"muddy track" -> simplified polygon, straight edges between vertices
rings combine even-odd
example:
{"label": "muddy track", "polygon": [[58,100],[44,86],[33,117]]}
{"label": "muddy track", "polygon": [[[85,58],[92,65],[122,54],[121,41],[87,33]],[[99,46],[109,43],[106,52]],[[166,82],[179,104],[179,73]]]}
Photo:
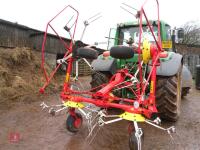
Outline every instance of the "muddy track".
{"label": "muddy track", "polygon": [[[53,117],[46,112],[41,110],[39,106],[42,100],[36,102],[30,103],[19,103],[10,110],[0,110],[0,124],[1,128],[0,133],[0,149],[3,150],[73,150],[128,150],[128,136],[127,129],[128,125],[126,121],[123,121],[106,126],[101,129],[91,144],[89,145],[87,141],[85,140],[88,134],[87,127],[84,125],[79,133],[74,135],[66,131],[65,127],[65,123],[66,115],[65,113]],[[164,122],[161,124],[165,127],[167,127],[175,124],[177,132],[173,136],[174,140],[172,140],[167,133],[159,130],[146,124],[139,125],[144,128],[145,138],[144,149],[147,150],[199,150],[200,148],[200,91],[193,89],[190,93],[182,102],[182,113],[177,123],[168,123]],[[16,132],[20,134],[20,140],[15,143],[10,142],[9,137],[12,132]],[[45,100],[48,104],[59,103],[58,95],[54,95],[46,98]]]}

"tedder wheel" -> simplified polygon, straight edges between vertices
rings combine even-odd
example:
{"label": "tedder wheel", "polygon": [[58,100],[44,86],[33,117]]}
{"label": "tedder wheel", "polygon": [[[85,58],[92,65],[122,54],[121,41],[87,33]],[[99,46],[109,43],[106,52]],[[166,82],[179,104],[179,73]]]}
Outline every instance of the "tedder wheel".
{"label": "tedder wheel", "polygon": [[80,113],[75,113],[75,116],[71,116],[73,115],[69,114],[66,121],[66,126],[67,130],[73,133],[74,133],[78,132],[82,124],[83,120],[83,119]]}
{"label": "tedder wheel", "polygon": [[173,121],[174,122],[178,120],[180,114],[181,102],[181,72],[182,66],[181,68],[177,74],[173,76],[169,77],[157,77],[156,94],[156,103],[159,114],[161,118],[169,121]]}
{"label": "tedder wheel", "polygon": [[134,130],[130,133],[129,138],[129,146],[130,150],[137,150],[142,149],[142,145],[144,141],[144,135],[143,133],[140,139],[140,145],[139,147],[139,143],[135,134],[135,130]]}

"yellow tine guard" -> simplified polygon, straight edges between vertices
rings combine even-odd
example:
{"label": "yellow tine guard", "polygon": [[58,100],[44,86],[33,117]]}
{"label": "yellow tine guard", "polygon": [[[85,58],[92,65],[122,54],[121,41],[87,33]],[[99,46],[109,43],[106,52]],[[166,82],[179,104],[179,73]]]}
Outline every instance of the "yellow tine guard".
{"label": "yellow tine guard", "polygon": [[150,44],[148,40],[146,38],[143,42],[143,47],[142,54],[142,58],[144,63],[147,64],[150,59],[151,59],[150,48]]}
{"label": "yellow tine guard", "polygon": [[140,122],[144,122],[145,120],[145,119],[142,115],[138,114],[131,113],[127,112],[122,113],[124,114],[119,115],[119,117],[125,119],[126,120]]}
{"label": "yellow tine guard", "polygon": [[81,108],[85,107],[82,103],[78,102],[68,101],[64,103],[64,106],[68,107],[77,108]]}

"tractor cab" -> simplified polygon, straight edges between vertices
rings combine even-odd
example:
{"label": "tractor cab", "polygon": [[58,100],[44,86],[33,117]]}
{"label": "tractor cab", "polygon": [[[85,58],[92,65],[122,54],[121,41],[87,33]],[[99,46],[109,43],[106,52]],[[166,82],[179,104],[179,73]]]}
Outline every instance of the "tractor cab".
{"label": "tractor cab", "polygon": [[[138,22],[127,22],[125,23],[121,23],[117,25],[117,27],[114,40],[114,45],[131,45],[134,43],[138,44],[139,42],[139,35],[140,31]],[[171,28],[168,24],[163,21],[160,21],[160,34],[163,47],[163,48],[168,49],[172,48],[171,32]],[[151,43],[155,43],[154,37],[153,36],[146,22],[143,22],[142,27],[142,34],[143,32],[141,39],[142,43],[146,38]],[[150,21],[150,23],[152,26],[153,31],[156,39],[158,40],[158,26],[157,21]]]}

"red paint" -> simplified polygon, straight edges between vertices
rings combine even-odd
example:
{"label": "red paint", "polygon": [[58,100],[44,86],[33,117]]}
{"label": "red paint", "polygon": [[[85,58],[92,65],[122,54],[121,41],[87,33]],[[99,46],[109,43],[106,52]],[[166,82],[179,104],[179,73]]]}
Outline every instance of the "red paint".
{"label": "red paint", "polygon": [[103,51],[103,56],[106,57],[110,56],[110,51],[105,51],[104,53]]}
{"label": "red paint", "polygon": [[[159,6],[158,1],[156,0],[157,4],[158,20],[158,40],[156,39],[151,25],[143,8],[147,1],[146,0],[138,14],[140,24],[139,28],[140,32],[139,37],[139,48],[137,49],[138,55],[138,63],[137,67],[139,68],[138,78],[139,82],[136,83],[136,89],[129,88],[131,92],[135,95],[136,99],[122,98],[114,96],[110,96],[110,94],[114,88],[121,88],[125,86],[128,86],[132,84],[132,82],[127,82],[121,85],[119,84],[124,82],[127,78],[130,79],[135,75],[129,73],[128,69],[122,69],[112,76],[108,84],[100,85],[100,89],[95,93],[92,91],[96,88],[91,89],[88,91],[77,91],[70,89],[70,80],[64,82],[63,86],[63,90],[60,95],[63,101],[68,101],[68,100],[76,102],[84,102],[91,103],[97,106],[104,108],[112,107],[114,108],[118,108],[131,113],[142,114],[148,118],[150,118],[152,113],[157,113],[155,101],[156,85],[156,69],[159,64],[159,58],[162,57],[162,58],[167,57],[167,53],[163,53],[161,42],[160,31]],[[143,82],[143,75],[144,75],[142,67],[142,62],[141,55],[142,55],[141,44],[143,15],[151,32],[155,41],[155,45],[151,44],[150,48],[150,52],[152,60],[150,64],[152,67],[147,78],[147,82]],[[72,53],[72,49],[73,43],[70,43],[69,47],[67,47],[62,39],[50,24],[55,18],[67,8],[69,7],[77,12],[77,16],[73,33],[71,36],[71,39],[74,39],[74,35],[76,30],[77,21],[79,13],[71,6],[67,6],[52,19],[48,22],[45,33],[42,48],[42,67],[46,81],[42,88],[40,90],[41,93],[44,93],[45,89],[56,72],[60,66],[59,64],[49,77],[44,68],[44,57],[45,45],[48,27],[50,27],[55,33],[57,35],[68,51],[65,55],[66,56]],[[75,114],[75,109],[73,108],[69,110],[70,115],[77,117],[75,122],[75,126],[79,127],[81,120]],[[72,66],[73,61],[74,63],[74,58],[69,58],[68,60],[67,74],[71,74]],[[145,93],[147,89],[148,83],[151,85],[151,91],[149,96],[147,97]],[[121,104],[117,103],[113,103],[113,101],[124,101],[129,103]],[[133,103],[137,101],[139,103],[139,107],[135,109]],[[106,52],[102,55],[109,56],[109,52]],[[86,98],[80,95],[83,94],[89,95]]]}
{"label": "red paint", "polygon": [[12,143],[16,143],[20,141],[20,134],[17,132],[11,132],[9,135],[9,141]]}

